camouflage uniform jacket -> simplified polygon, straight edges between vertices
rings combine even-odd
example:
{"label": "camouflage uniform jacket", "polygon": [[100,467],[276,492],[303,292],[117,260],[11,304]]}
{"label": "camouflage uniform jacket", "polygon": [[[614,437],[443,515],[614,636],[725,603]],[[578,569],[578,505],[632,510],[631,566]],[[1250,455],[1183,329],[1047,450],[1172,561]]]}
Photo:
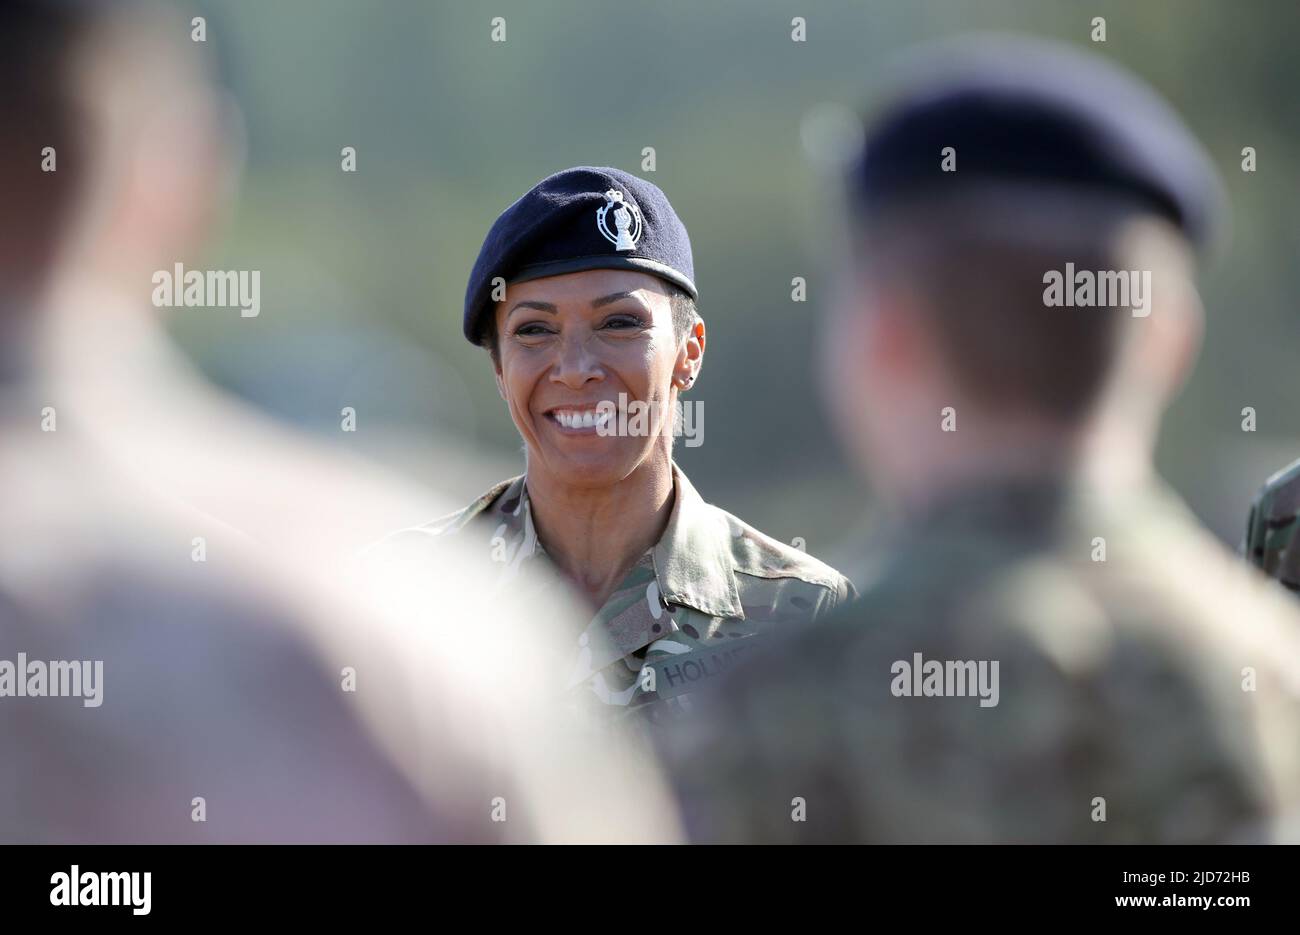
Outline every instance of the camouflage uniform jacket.
{"label": "camouflage uniform jacket", "polygon": [[[560,656],[562,687],[579,706],[590,706],[602,723],[634,714],[658,722],[690,708],[690,692],[732,667],[752,646],[750,638],[775,628],[806,623],[831,611],[857,595],[848,579],[803,551],[769,538],[726,512],[705,502],[674,464],[675,498],[668,524],[660,540],[641,557],[590,621],[574,621],[566,628],[573,645]],[[497,587],[534,587],[537,579],[564,588],[534,529],[524,475],[499,483],[456,514],[398,534],[467,540],[469,549],[479,549],[495,563]],[[530,571],[524,584],[521,568]]]}

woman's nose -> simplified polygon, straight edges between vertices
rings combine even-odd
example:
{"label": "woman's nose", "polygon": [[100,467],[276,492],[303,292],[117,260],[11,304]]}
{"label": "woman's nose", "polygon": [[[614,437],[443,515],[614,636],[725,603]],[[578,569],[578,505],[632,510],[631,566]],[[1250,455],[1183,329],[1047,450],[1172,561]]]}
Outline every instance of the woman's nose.
{"label": "woman's nose", "polygon": [[589,342],[590,334],[573,334],[563,336],[560,343],[559,357],[552,369],[551,379],[556,382],[560,382],[572,388],[578,388],[590,381],[603,378],[603,370],[596,356],[592,353]]}

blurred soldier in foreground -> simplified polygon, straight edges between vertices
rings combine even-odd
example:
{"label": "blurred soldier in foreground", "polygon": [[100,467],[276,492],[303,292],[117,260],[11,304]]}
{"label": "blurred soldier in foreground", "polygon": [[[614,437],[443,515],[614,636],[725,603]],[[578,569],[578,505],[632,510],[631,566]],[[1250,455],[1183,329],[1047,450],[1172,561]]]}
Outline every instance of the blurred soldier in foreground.
{"label": "blurred soldier in foreground", "polygon": [[873,127],[849,178],[854,261],[824,335],[827,394],[844,441],[897,511],[897,527],[862,600],[739,674],[693,734],[681,734],[672,751],[689,833],[703,840],[919,842],[1192,842],[1266,838],[1283,810],[1295,806],[1300,748],[1300,624],[1292,607],[1216,544],[1153,473],[1152,453],[1162,412],[1193,365],[1202,314],[1193,280],[1195,251],[1209,236],[1216,179],[1192,136],[1150,91],[1110,66],[1051,45],[982,36],[924,54]]}
{"label": "blurred soldier in foreground", "polygon": [[[177,367],[147,304],[151,272],[197,241],[215,194],[202,179],[213,135],[211,97],[183,18],[148,4],[10,0],[0,7],[0,86],[21,91],[0,99],[0,116],[12,137],[0,157],[0,482],[6,498],[0,521],[0,842],[387,842],[673,838],[673,823],[651,774],[615,754],[602,757],[528,707],[541,690],[530,680],[528,639],[504,627],[524,610],[506,605],[496,617],[468,606],[479,580],[452,561],[412,579],[399,566],[370,571],[366,592],[340,590],[331,579],[346,537],[312,510],[311,493],[326,490],[358,512],[328,516],[366,531],[376,519],[367,479],[316,450],[290,443]],[[260,509],[295,527],[282,538],[251,527]],[[57,152],[57,170],[42,171],[42,151]],[[615,794],[635,799],[636,810],[610,802]]]}

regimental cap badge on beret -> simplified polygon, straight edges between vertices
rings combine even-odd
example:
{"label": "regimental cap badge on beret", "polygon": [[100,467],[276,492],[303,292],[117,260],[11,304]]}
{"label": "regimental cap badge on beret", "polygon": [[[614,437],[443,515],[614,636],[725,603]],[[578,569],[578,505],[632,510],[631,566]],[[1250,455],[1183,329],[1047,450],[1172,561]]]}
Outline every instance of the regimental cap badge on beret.
{"label": "regimental cap badge on beret", "polygon": [[[597,226],[603,237],[615,245],[615,249],[620,252],[633,251],[641,236],[642,226],[641,213],[635,204],[625,199],[623,193],[617,190],[611,189],[605,192],[606,203],[596,211]],[[610,213],[612,208],[613,225],[610,224]]]}

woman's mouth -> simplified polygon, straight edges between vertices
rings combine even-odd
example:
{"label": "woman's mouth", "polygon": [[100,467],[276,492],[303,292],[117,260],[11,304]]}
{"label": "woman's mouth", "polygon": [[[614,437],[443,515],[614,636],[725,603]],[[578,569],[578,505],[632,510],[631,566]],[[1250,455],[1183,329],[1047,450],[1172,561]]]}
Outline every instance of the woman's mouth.
{"label": "woman's mouth", "polygon": [[587,407],[581,408],[557,407],[546,412],[545,417],[567,434],[608,434],[607,430],[613,418],[613,407]]}

